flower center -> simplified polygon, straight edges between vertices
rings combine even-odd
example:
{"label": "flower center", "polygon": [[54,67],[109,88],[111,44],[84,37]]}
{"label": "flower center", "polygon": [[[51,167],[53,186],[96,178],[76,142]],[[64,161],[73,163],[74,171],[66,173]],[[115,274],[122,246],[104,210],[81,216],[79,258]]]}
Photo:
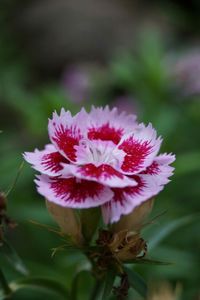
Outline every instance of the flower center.
{"label": "flower center", "polygon": [[94,163],[97,166],[101,165],[102,163],[111,164],[112,164],[113,159],[112,155],[113,147],[109,146],[108,147],[108,142],[102,142],[102,140],[100,145],[98,142],[94,142],[90,141],[89,142],[87,146],[87,150],[89,155],[90,162]]}
{"label": "flower center", "polygon": [[114,143],[110,141],[103,141],[95,140],[83,139],[77,149],[77,154],[81,159],[81,163],[91,163],[95,165],[96,166],[98,166],[104,163],[105,164],[113,165],[115,162],[115,160],[113,156],[113,151],[116,147]]}

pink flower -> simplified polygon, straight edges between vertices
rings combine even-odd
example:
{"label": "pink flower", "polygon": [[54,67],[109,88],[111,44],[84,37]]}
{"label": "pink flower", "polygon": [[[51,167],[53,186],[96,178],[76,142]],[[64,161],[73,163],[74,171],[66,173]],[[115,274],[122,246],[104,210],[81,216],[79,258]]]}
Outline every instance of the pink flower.
{"label": "pink flower", "polygon": [[118,95],[114,100],[112,103],[112,107],[117,107],[117,108],[119,112],[123,112],[123,111],[131,113],[137,113],[139,110],[139,106],[136,99],[133,97],[129,95]]}
{"label": "pink flower", "polygon": [[25,152],[24,157],[41,175],[37,176],[36,182],[39,193],[49,200],[61,206],[65,207],[78,208],[76,209],[101,206],[103,217],[105,223],[112,223],[118,221],[122,215],[129,214],[140,204],[158,194],[169,181],[168,178],[172,175],[173,169],[170,165],[175,159],[174,155],[170,154],[164,154],[158,155],[162,140],[158,136],[150,123],[147,127],[143,124],[138,124],[134,115],[119,114],[116,108],[110,110],[109,107],[101,108],[92,107],[90,114],[83,109],[73,117],[70,112],[62,109],[60,115],[55,112],[49,122],[48,128],[51,144],[47,145],[44,150],[40,151],[36,149],[34,152]]}
{"label": "pink flower", "polygon": [[176,58],[177,57],[173,58],[170,59],[168,68],[169,70],[168,72],[174,84],[181,90],[183,95],[186,96],[192,96],[199,95],[200,93],[200,49],[196,48],[198,49],[192,49],[184,54],[180,55]]}
{"label": "pink flower", "polygon": [[86,101],[89,97],[90,92],[92,84],[91,81],[91,76],[89,68],[88,69],[80,66],[73,66],[69,68],[64,72],[62,83],[63,83],[63,85],[64,89],[68,95],[71,101],[75,103],[80,103]]}

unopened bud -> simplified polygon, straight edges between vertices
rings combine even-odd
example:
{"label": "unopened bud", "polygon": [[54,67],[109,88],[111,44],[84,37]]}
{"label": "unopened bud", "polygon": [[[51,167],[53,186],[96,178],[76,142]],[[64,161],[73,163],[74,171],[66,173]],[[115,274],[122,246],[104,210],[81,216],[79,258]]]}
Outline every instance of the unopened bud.
{"label": "unopened bud", "polygon": [[118,222],[113,224],[112,227],[112,231],[114,232],[118,232],[122,230],[134,231],[139,232],[142,227],[147,216],[148,216],[152,209],[154,201],[153,197],[152,199],[149,200],[144,202],[133,210],[133,212],[129,214],[122,217],[121,218]]}
{"label": "unopened bud", "polygon": [[58,224],[61,229],[62,233],[63,233],[71,237],[72,241],[78,245],[81,245],[83,242],[83,238],[81,232],[81,226],[80,222],[73,209],[65,207],[63,207],[52,202],[46,200],[46,205],[48,210]]}

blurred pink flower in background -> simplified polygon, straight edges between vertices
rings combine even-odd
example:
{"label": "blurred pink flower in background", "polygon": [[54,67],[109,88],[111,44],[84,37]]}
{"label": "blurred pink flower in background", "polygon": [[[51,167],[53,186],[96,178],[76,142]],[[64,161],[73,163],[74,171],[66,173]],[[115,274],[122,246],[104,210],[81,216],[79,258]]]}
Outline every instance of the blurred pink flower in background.
{"label": "blurred pink flower in background", "polygon": [[90,96],[90,90],[92,85],[91,82],[91,74],[90,69],[85,66],[78,65],[74,65],[67,68],[64,73],[62,79],[62,85],[66,93],[69,97],[71,102],[80,103],[81,103],[88,100]]}
{"label": "blurred pink flower in background", "polygon": [[126,112],[134,114],[138,114],[139,110],[138,104],[135,98],[129,95],[119,95],[121,96],[117,96],[112,103],[111,107],[115,107],[117,108],[119,112]]}
{"label": "blurred pink flower in background", "polygon": [[173,81],[178,88],[182,91],[183,95],[187,96],[191,96],[200,94],[200,49],[194,49],[189,51],[184,54],[182,54],[175,58],[170,59],[169,64],[169,70],[170,76],[172,76]]}
{"label": "blurred pink flower in background", "polygon": [[32,164],[34,168],[43,174],[37,176],[36,184],[38,188],[38,192],[50,201],[64,207],[79,208],[87,208],[101,206],[103,218],[105,223],[110,223],[117,222],[121,216],[131,213],[140,204],[158,194],[169,181],[169,177],[173,174],[173,169],[170,165],[175,159],[174,155],[170,154],[164,154],[158,155],[162,141],[157,135],[151,124],[147,125],[137,123],[135,115],[131,114],[121,113],[115,108],[111,110],[107,106],[104,108],[98,108],[92,107],[91,111],[88,113],[83,109],[73,117],[69,111],[62,109],[59,116],[55,111],[53,114],[53,118],[49,120],[48,130],[51,144],[46,145],[45,149],[41,151],[36,149],[34,152],[27,152],[23,155],[27,161]]}

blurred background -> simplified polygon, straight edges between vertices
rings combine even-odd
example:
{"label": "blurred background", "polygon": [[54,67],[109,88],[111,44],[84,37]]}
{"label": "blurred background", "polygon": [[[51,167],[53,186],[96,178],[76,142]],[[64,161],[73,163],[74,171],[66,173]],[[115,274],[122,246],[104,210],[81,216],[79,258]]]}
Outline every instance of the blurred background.
{"label": "blurred background", "polygon": [[[138,266],[134,268],[143,275],[150,286],[164,281],[173,290],[178,285],[182,291],[179,299],[187,300],[200,299],[200,257],[199,220],[198,216],[200,205],[200,54],[200,2],[196,0],[187,1],[179,0],[170,1],[120,0],[25,0],[1,0],[0,5],[0,130],[0,189],[5,192],[13,185],[21,164],[23,152],[41,148],[48,142],[47,123],[53,111],[63,107],[75,113],[83,106],[89,108],[91,104],[116,106],[121,110],[136,113],[140,122],[151,123],[164,138],[162,152],[172,152],[176,154],[175,173],[171,182],[157,198],[152,216],[167,211],[156,223],[145,230],[144,235],[149,242],[149,257],[154,259],[173,262],[170,266]],[[37,194],[33,181],[35,172],[26,163],[21,172],[19,179],[8,196],[8,215],[18,223],[16,229],[6,231],[6,238],[18,254],[18,259],[9,248],[0,255],[0,267],[8,281],[14,281],[23,276],[25,264],[31,275],[47,276],[61,282],[69,288],[71,284],[75,270],[80,270],[88,262],[78,253],[59,252],[52,258],[52,249],[60,246],[64,242],[57,235],[30,222],[30,220],[44,224],[55,225],[46,210],[44,200]],[[92,278],[85,276],[79,282],[78,299],[88,299],[92,283]],[[19,292],[11,299],[43,299],[46,293],[27,289]],[[141,299],[138,294],[131,291],[128,299]],[[49,292],[48,299],[59,299]]]}

